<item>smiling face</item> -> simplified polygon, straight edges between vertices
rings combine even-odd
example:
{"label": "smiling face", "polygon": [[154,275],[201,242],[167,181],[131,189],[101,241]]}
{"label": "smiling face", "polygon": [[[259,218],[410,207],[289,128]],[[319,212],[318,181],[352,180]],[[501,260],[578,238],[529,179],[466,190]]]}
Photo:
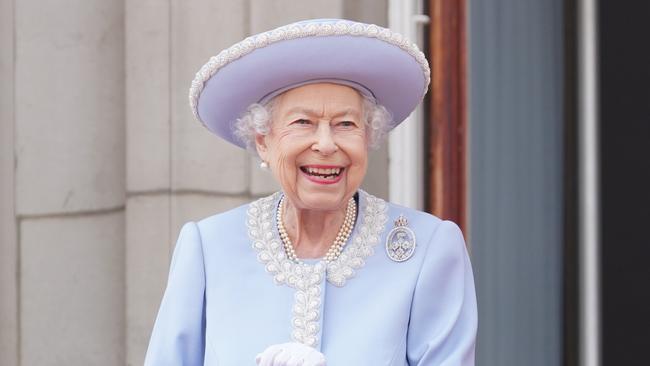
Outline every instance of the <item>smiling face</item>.
{"label": "smiling face", "polygon": [[273,107],[271,131],[268,135],[257,135],[256,140],[256,147],[261,158],[267,162],[287,197],[296,208],[301,209],[330,211],[344,209],[349,199],[358,189],[366,173],[368,144],[365,124],[363,120],[363,99],[357,91],[347,86],[328,83],[320,83],[306,85],[289,90],[278,96]]}

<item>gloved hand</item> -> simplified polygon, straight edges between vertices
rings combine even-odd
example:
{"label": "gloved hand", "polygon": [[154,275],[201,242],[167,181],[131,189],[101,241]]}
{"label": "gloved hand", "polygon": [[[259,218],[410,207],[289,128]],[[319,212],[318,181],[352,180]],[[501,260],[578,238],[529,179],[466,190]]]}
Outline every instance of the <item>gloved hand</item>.
{"label": "gloved hand", "polygon": [[261,353],[256,356],[256,361],[259,366],[326,366],[325,359],[323,354],[315,349],[301,343],[293,342],[288,343],[278,344],[269,346]]}

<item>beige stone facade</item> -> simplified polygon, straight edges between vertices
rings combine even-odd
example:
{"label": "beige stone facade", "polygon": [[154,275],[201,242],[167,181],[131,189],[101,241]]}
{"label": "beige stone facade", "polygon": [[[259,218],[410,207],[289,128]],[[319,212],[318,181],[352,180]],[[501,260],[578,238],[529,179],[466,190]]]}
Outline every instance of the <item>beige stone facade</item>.
{"label": "beige stone facade", "polygon": [[[0,366],[92,365],[141,365],[166,280],[170,256],[179,227],[188,220],[194,220],[234,207],[278,189],[269,175],[258,170],[256,161],[246,153],[214,137],[193,120],[187,101],[187,90],[195,72],[211,55],[247,35],[303,18],[342,17],[386,25],[387,1],[349,0],[272,1],[266,0],[194,0],[190,1],[128,0],[124,1],[70,0],[59,2],[0,0],[0,237]],[[386,197],[388,190],[386,147],[373,154],[365,188],[376,195]]]}

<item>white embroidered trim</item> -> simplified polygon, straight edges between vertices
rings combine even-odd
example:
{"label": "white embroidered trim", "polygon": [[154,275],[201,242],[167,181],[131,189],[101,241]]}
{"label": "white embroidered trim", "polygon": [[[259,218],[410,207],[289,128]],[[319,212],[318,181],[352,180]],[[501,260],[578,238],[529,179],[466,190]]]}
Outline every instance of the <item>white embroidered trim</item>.
{"label": "white embroidered trim", "polygon": [[338,287],[344,286],[347,280],[354,276],[356,270],[362,268],[365,264],[365,259],[374,253],[374,246],[379,242],[381,234],[387,221],[387,206],[385,201],[360,190],[360,200],[364,200],[365,206],[363,210],[363,214],[357,218],[363,221],[355,225],[360,225],[357,232],[353,232],[353,235],[341,254],[336,260],[328,264],[327,269],[327,280],[334,285]]}
{"label": "white embroidered trim", "polygon": [[357,231],[353,235],[341,254],[336,260],[328,264],[321,260],[313,265],[304,263],[298,264],[288,259],[278,237],[272,232],[275,204],[279,198],[280,192],[260,199],[250,204],[247,221],[248,231],[253,247],[257,252],[257,258],[264,265],[267,272],[272,275],[275,283],[279,285],[284,284],[295,289],[292,324],[292,337],[294,341],[314,347],[319,343],[318,337],[321,301],[320,285],[326,275],[328,282],[341,288],[365,263],[365,259],[372,255],[387,221],[387,206],[385,201],[360,190],[359,196],[364,208],[360,213]]}
{"label": "white embroidered trim", "polygon": [[189,104],[196,119],[203,123],[199,117],[197,108],[199,96],[206,82],[221,68],[231,62],[255,50],[280,41],[313,36],[332,36],[336,35],[359,36],[378,39],[395,46],[399,47],[407,52],[418,62],[422,69],[425,78],[425,82],[422,97],[426,94],[430,80],[430,68],[425,56],[416,45],[400,34],[389,29],[372,24],[368,24],[349,21],[339,21],[335,23],[322,23],[292,24],[283,26],[270,31],[251,36],[235,44],[209,59],[196,74],[189,91]]}

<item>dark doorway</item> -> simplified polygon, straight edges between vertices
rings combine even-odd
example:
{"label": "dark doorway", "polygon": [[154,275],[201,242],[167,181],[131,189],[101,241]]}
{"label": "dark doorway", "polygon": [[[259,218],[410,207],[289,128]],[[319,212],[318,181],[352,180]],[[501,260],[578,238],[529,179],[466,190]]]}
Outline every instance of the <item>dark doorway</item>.
{"label": "dark doorway", "polygon": [[603,365],[648,365],[647,351],[650,344],[650,235],[647,231],[650,220],[650,50],[647,43],[650,32],[650,3],[645,1],[623,2],[610,0],[599,2],[599,40],[601,191],[601,208],[602,238],[601,244],[602,324]]}

